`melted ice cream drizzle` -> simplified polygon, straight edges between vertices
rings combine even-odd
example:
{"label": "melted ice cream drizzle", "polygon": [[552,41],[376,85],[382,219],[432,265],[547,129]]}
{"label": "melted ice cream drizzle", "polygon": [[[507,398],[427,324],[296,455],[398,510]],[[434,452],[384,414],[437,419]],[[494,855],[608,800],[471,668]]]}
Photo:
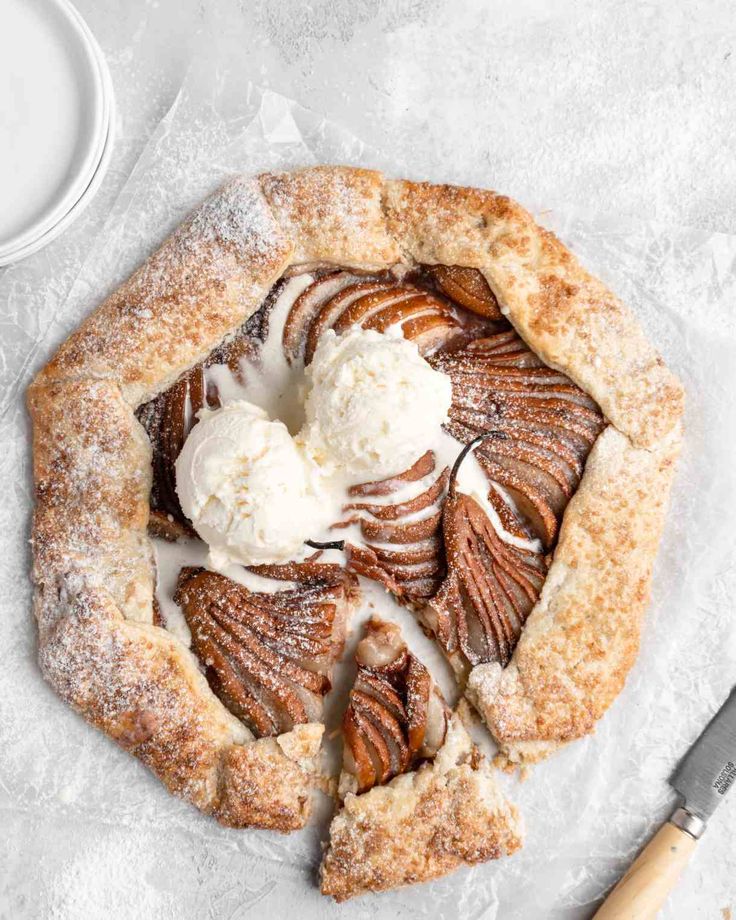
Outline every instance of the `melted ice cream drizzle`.
{"label": "melted ice cream drizzle", "polygon": [[[221,405],[236,400],[244,400],[264,409],[272,419],[281,419],[294,435],[303,424],[306,382],[303,358],[288,363],[282,344],[284,325],[295,300],[315,280],[313,275],[306,273],[289,278],[273,305],[267,319],[267,334],[255,358],[241,355],[237,374],[226,364],[209,365],[204,371],[208,389],[216,387]],[[190,643],[189,629],[179,608],[173,600],[178,574],[183,565],[206,565],[208,552],[205,544],[196,540],[173,543],[156,539],[154,543],[158,573],[157,597],[165,625],[186,644]],[[490,485],[482,468],[471,452],[462,463],[456,481],[457,490],[472,496],[483,509],[500,538],[513,546],[535,552],[541,552],[540,540],[522,538],[507,531],[488,497]],[[435,454],[436,466],[432,473],[389,494],[370,496],[370,505],[405,503],[425,491],[445,467],[452,468],[464,445],[439,427],[434,443],[418,446],[417,457],[430,448]],[[322,482],[326,502],[335,510],[328,518],[337,524],[345,519],[344,506],[355,499],[349,496],[348,488],[358,483],[353,475],[337,472]],[[254,591],[273,593],[295,587],[292,583],[261,577],[234,563],[223,574]],[[321,543],[339,541],[365,547],[360,527],[360,511],[347,526],[322,528],[311,537],[313,541]],[[411,523],[430,516],[436,509],[431,506],[402,517],[402,523]],[[340,549],[323,550],[322,558],[326,562],[345,563],[345,554]],[[396,549],[395,545],[373,541],[372,546],[387,550]],[[313,553],[313,549],[305,545],[301,560]],[[414,544],[402,544],[400,549],[412,551]],[[513,503],[508,493],[501,496],[513,508]]]}

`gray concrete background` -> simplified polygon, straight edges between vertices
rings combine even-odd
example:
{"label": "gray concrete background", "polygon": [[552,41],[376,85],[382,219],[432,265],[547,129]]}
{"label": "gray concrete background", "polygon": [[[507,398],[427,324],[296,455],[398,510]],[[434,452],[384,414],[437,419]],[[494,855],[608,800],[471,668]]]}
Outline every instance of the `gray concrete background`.
{"label": "gray concrete background", "polygon": [[489,184],[515,196],[552,207],[572,203],[594,212],[641,215],[723,231],[736,230],[736,56],[732,54],[736,32],[736,11],[730,0],[591,0],[582,3],[571,0],[314,0],[310,3],[270,0],[78,0],[110,59],[120,106],[123,138],[135,144],[172,98],[190,55],[213,54],[224,41],[241,49],[255,80],[333,118],[379,149],[394,149],[402,160],[424,162],[422,151],[433,150],[442,170],[434,178]]}

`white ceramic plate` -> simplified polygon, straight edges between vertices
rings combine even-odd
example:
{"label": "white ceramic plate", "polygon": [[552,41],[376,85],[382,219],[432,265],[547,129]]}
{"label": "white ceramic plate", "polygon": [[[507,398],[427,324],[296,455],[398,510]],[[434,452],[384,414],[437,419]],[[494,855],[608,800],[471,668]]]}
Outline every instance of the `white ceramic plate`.
{"label": "white ceramic plate", "polygon": [[80,198],[64,216],[45,233],[13,251],[7,256],[0,255],[0,267],[19,261],[29,256],[43,248],[55,239],[69,227],[84,211],[96,194],[107,171],[114,143],[115,132],[114,109],[114,101],[111,96],[112,104],[108,135],[98,167],[90,183]]}
{"label": "white ceramic plate", "polygon": [[49,242],[79,214],[98,187],[105,169],[100,170],[103,157],[109,158],[112,143],[113,97],[109,72],[101,52],[84,21],[68,0],[0,0],[0,202],[0,265],[15,261]]}

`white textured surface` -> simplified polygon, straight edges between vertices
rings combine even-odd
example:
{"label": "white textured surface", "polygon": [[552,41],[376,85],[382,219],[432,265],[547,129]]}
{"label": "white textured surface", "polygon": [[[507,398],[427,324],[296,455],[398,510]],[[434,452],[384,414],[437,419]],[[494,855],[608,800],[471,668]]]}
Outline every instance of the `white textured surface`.
{"label": "white textured surface", "polygon": [[[224,918],[298,916],[397,917],[584,918],[670,806],[666,777],[674,761],[726,693],[736,671],[734,536],[731,523],[736,474],[733,468],[736,254],[736,187],[733,8],[730,2],[475,2],[416,0],[386,4],[334,0],[324,3],[77,0],[110,59],[121,113],[121,140],[102,193],[78,224],[43,253],[0,274],[3,501],[0,593],[4,656],[0,687],[0,918]],[[642,653],[624,694],[592,738],[573,746],[510,791],[524,809],[528,830],[526,850],[512,861],[460,874],[427,890],[364,900],[343,909],[324,904],[314,892],[315,834],[284,839],[222,830],[167,795],[145,771],[59,703],[37,674],[26,571],[30,490],[23,388],[52,347],[177,218],[181,209],[239,155],[245,167],[339,154],[346,159],[379,163],[414,175],[493,186],[549,211],[565,238],[637,311],[689,388],[688,440]],[[152,130],[176,93],[191,53],[215,58],[237,50],[241,75],[274,88],[348,128],[381,152],[371,154],[344,134],[271,98],[231,149],[226,112],[209,113],[224,162],[205,165],[198,159],[195,128],[188,135],[186,104],[159,130],[104,227],[106,216]],[[716,816],[664,917],[724,920],[736,906],[732,800]]]}

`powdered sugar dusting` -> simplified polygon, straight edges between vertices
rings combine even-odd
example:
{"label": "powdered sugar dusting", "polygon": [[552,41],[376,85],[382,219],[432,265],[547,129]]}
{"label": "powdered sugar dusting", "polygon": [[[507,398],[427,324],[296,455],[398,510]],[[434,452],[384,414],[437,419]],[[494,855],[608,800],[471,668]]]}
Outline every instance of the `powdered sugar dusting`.
{"label": "powdered sugar dusting", "polygon": [[250,178],[238,177],[227,183],[219,193],[210,197],[201,208],[196,211],[191,224],[191,239],[201,241],[201,245],[221,243],[234,249],[242,260],[249,261],[254,257],[271,260],[274,250],[281,248],[282,232],[263,203],[262,195],[258,184]]}
{"label": "powdered sugar dusting", "polygon": [[172,916],[177,903],[177,893],[170,889],[160,870],[159,856],[147,846],[148,829],[135,829],[124,827],[103,826],[90,828],[86,846],[63,861],[51,876],[43,891],[45,905],[44,916],[49,920],[105,920],[118,915],[122,905],[130,902],[133,895],[130,882],[131,874],[137,878],[134,896],[137,910],[141,917],[150,918]]}
{"label": "powdered sugar dusting", "polygon": [[282,225],[290,227],[295,245],[295,261],[309,263],[322,260],[344,265],[387,268],[401,259],[401,252],[384,225],[381,197],[383,187],[381,177],[367,172],[358,173],[337,166],[311,172],[308,178],[298,173],[270,174],[262,177],[264,192]]}
{"label": "powdered sugar dusting", "polygon": [[124,386],[124,394],[135,405],[208,352],[258,307],[285,264],[291,248],[278,226],[254,179],[238,177],[229,181],[200,205],[189,219],[107,300],[61,348],[53,363],[64,375],[111,378]]}

